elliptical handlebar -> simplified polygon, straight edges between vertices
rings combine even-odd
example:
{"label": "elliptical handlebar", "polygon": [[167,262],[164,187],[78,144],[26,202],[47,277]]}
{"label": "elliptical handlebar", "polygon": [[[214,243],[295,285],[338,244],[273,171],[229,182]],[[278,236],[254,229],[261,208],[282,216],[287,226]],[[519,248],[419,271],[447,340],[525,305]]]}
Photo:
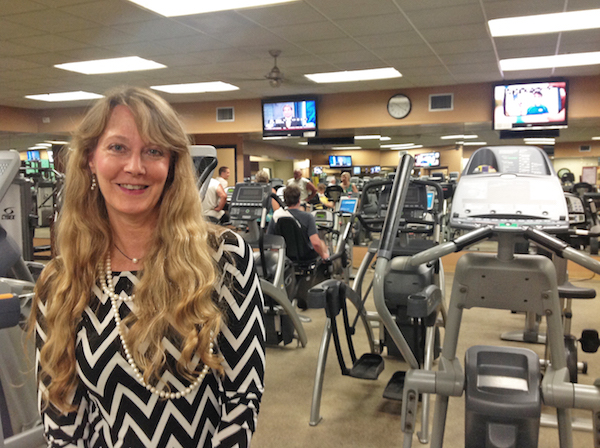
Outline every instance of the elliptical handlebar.
{"label": "elliptical handlebar", "polygon": [[385,220],[381,235],[381,239],[378,254],[378,258],[384,258],[389,261],[392,256],[392,252],[402,213],[410,181],[410,177],[414,164],[414,159],[409,154],[404,154],[400,160],[390,195],[390,202],[387,214],[390,219]]}
{"label": "elliptical handlebar", "polygon": [[527,228],[524,235],[528,239],[552,251],[561,257],[571,261],[597,274],[600,274],[600,262],[587,255],[575,250],[566,243],[540,230],[532,228]]}

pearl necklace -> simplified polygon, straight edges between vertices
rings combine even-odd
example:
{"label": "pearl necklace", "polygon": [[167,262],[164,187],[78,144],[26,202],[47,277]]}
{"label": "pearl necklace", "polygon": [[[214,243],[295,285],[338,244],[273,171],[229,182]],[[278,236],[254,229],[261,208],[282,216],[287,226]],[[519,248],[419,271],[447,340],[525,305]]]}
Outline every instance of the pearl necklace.
{"label": "pearl necklace", "polygon": [[[125,340],[123,327],[121,325],[121,319],[119,311],[119,301],[127,302],[131,302],[135,299],[135,294],[130,296],[122,297],[115,293],[112,277],[111,260],[110,255],[108,255],[105,264],[105,276],[100,275],[100,281],[103,292],[110,298],[114,314],[114,318],[124,352],[127,360],[133,371],[138,382],[148,390],[161,398],[177,399],[188,395],[200,385],[210,369],[206,364],[197,378],[187,387],[183,391],[171,392],[160,390],[146,382],[129,349]],[[209,354],[212,355],[214,345],[213,341],[214,335],[212,330],[210,334],[211,341],[209,345]]]}
{"label": "pearl necklace", "polygon": [[127,255],[114,243],[113,243],[116,249],[124,256],[135,264],[136,264],[140,261],[139,260],[138,258],[132,258]]}

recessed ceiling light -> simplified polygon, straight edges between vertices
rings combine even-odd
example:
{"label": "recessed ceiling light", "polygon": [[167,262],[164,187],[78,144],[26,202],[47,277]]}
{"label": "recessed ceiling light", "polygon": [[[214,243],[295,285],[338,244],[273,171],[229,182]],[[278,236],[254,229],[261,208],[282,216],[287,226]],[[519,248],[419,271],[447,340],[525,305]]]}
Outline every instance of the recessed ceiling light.
{"label": "recessed ceiling light", "polygon": [[524,35],[540,34],[567,31],[600,28],[600,9],[588,10],[536,15],[518,17],[495,19],[488,21],[490,32],[493,37]]}
{"label": "recessed ceiling light", "polygon": [[56,68],[72,71],[84,74],[104,74],[137,71],[165,68],[166,66],[162,64],[135,56],[128,57],[104,59],[60,64],[55,65]]}
{"label": "recessed ceiling light", "polygon": [[298,145],[308,145],[308,142],[306,141],[302,141],[298,142]]}
{"label": "recessed ceiling light", "polygon": [[555,143],[555,139],[553,138],[524,138],[524,143],[527,144],[531,144],[550,145],[554,145]]}
{"label": "recessed ceiling light", "polygon": [[204,93],[209,92],[218,92],[240,90],[238,86],[219,81],[214,82],[206,82],[196,83],[178,84],[155,86],[151,86],[152,89],[174,94]]}
{"label": "recessed ceiling light", "polygon": [[335,147],[335,146],[330,149],[335,150],[359,150],[363,148],[359,146],[341,146]]}
{"label": "recessed ceiling light", "polygon": [[467,139],[473,139],[478,137],[478,135],[470,134],[472,135],[464,135],[460,134],[462,135],[449,135],[441,136],[440,139],[454,139],[458,140]]}
{"label": "recessed ceiling light", "polygon": [[70,143],[68,141],[52,140],[46,140],[46,142],[51,144],[53,145],[66,144]]}
{"label": "recessed ceiling light", "polygon": [[600,136],[595,136],[591,138],[593,139],[591,140],[600,140]]}
{"label": "recessed ceiling light", "polygon": [[348,71],[334,72],[311,74],[305,74],[304,76],[317,83],[327,83],[346,82],[363,81],[394,78],[403,76],[395,69],[390,67],[388,68],[384,68]]}
{"label": "recessed ceiling light", "polygon": [[36,146],[39,146],[47,148],[51,147],[52,145],[51,143],[43,142],[41,143],[36,143],[35,147]]}
{"label": "recessed ceiling light", "polygon": [[504,71],[511,71],[526,70],[550,68],[592,65],[600,64],[600,51],[596,52],[580,53],[533,57],[517,58],[500,60],[500,68]]}
{"label": "recessed ceiling light", "polygon": [[463,146],[482,146],[487,145],[487,142],[479,141],[481,142],[475,141],[471,141],[473,142],[462,142]]}
{"label": "recessed ceiling light", "polygon": [[221,0],[217,1],[195,0],[171,0],[167,1],[161,0],[129,0],[132,2],[164,16],[170,17],[197,14],[227,10],[239,9],[277,4],[290,2],[298,0]]}
{"label": "recessed ceiling light", "polygon": [[353,137],[356,140],[371,140],[371,139],[375,140],[380,140],[382,136],[378,135],[358,135]]}
{"label": "recessed ceiling light", "polygon": [[387,136],[382,136],[381,138],[380,136],[380,141],[390,141],[391,139],[391,137]]}
{"label": "recessed ceiling light", "polygon": [[380,148],[387,148],[387,149],[391,148],[410,147],[414,146],[416,144],[412,143],[405,143],[403,144],[388,144],[380,145]]}
{"label": "recessed ceiling light", "polygon": [[52,102],[71,101],[85,100],[101,98],[103,96],[93,93],[81,91],[76,91],[74,92],[67,92],[44,94],[30,95],[26,95],[25,98],[42,101]]}

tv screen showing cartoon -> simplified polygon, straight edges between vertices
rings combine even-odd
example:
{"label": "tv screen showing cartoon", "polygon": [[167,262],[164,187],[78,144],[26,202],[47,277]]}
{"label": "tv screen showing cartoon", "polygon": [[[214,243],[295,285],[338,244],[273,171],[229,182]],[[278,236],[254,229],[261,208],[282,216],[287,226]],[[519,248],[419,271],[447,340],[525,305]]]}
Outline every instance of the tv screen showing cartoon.
{"label": "tv screen showing cartoon", "polygon": [[305,99],[275,100],[262,100],[263,136],[299,136],[310,137],[316,135],[317,127],[317,110],[316,99],[312,98]]}
{"label": "tv screen showing cartoon", "polygon": [[416,154],[414,164],[415,167],[438,167],[440,164],[440,152],[431,152],[427,153]]}
{"label": "tv screen showing cartoon", "polygon": [[567,110],[568,88],[567,81],[563,81],[515,83],[498,85],[494,86],[494,101],[493,124],[494,130],[556,129],[567,127]]}

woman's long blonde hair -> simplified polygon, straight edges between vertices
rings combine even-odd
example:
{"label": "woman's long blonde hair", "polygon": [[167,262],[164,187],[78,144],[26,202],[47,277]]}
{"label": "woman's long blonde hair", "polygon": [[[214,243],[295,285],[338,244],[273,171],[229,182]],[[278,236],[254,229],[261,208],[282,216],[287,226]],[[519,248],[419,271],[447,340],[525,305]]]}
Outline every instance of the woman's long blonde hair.
{"label": "woman's long blonde hair", "polygon": [[[161,342],[167,334],[181,341],[182,353],[176,370],[190,378],[196,375],[189,367],[194,356],[198,355],[209,367],[222,371],[219,357],[209,355],[210,333],[217,335],[221,324],[222,314],[212,297],[219,272],[212,255],[217,244],[216,231],[208,226],[203,219],[193,166],[188,146],[189,140],[177,115],[168,103],[151,91],[131,86],[112,90],[91,108],[74,134],[67,156],[64,200],[57,226],[57,246],[59,255],[46,266],[36,286],[35,302],[30,321],[30,332],[38,324],[47,337],[40,354],[40,374],[38,380],[46,384],[45,405],[50,404],[64,412],[72,409],[68,398],[77,384],[75,350],[77,328],[99,274],[99,266],[110,252],[112,235],[104,199],[98,188],[90,191],[91,175],[88,160],[106,126],[112,111],[117,105],[125,105],[133,114],[140,134],[144,140],[171,151],[171,162],[168,176],[160,202],[157,227],[144,260],[143,273],[135,290],[136,300],[135,316],[131,315],[123,322],[129,326],[126,341],[147,383],[156,384],[167,359]],[[45,318],[41,317],[38,306],[46,306]]]}

